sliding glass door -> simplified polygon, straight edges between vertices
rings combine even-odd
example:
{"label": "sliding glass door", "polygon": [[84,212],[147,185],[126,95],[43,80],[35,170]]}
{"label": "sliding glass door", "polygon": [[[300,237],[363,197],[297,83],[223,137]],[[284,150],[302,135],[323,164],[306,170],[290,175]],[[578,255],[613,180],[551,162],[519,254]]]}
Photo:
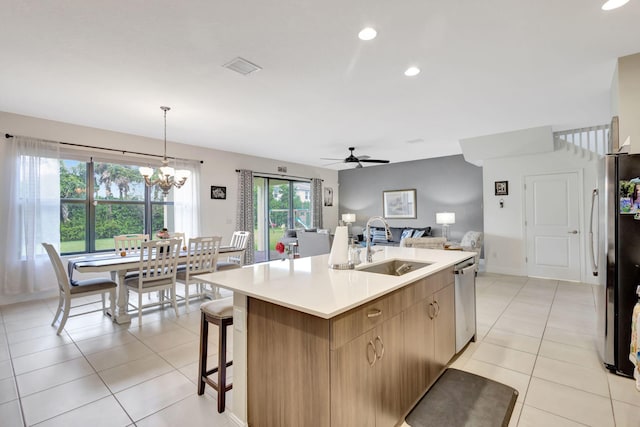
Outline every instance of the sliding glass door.
{"label": "sliding glass door", "polygon": [[295,181],[278,178],[260,177],[255,176],[254,181],[254,212],[255,260],[258,262],[281,258],[281,254],[275,250],[275,246],[283,237],[286,230],[296,228],[305,229],[310,228],[312,223],[310,207],[310,183],[306,181]]}

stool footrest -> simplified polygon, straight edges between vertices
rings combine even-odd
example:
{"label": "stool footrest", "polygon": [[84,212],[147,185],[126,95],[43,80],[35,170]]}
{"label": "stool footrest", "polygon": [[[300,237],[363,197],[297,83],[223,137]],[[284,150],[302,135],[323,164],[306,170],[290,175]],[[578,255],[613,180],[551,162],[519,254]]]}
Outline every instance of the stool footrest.
{"label": "stool footrest", "polygon": [[[205,372],[206,373],[202,376],[206,376],[205,377],[213,374],[217,372],[219,368],[217,367],[216,367],[212,369]],[[234,361],[231,361],[226,363],[226,367],[232,366],[233,362]]]}
{"label": "stool footrest", "polygon": [[[210,386],[215,390],[219,392],[220,391],[217,382],[209,378],[205,377],[204,376],[201,380]],[[232,389],[233,385],[234,384],[227,384],[225,387],[225,391],[228,391]],[[204,390],[203,393],[198,393],[201,394],[199,395],[204,394]]]}

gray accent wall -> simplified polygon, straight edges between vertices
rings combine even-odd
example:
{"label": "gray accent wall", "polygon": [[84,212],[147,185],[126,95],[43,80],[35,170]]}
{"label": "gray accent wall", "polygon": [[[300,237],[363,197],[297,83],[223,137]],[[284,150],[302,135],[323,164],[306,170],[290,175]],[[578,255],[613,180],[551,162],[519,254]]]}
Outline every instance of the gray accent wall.
{"label": "gray accent wall", "polygon": [[482,169],[465,161],[462,155],[450,156],[376,166],[366,166],[362,168],[347,169],[339,172],[339,214],[348,213],[356,213],[356,225],[363,226],[371,216],[383,216],[382,193],[386,190],[416,189],[417,203],[417,219],[394,219],[388,220],[390,227],[432,227],[432,236],[442,236],[442,227],[434,222],[436,212],[455,211],[456,223],[450,226],[450,240],[459,241],[466,231],[483,231],[483,182]]}

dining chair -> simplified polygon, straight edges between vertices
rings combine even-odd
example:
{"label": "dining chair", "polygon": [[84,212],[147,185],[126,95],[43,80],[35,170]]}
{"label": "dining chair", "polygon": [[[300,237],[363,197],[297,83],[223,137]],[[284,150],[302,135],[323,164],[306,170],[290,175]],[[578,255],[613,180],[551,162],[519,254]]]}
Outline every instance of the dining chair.
{"label": "dining chair", "polygon": [[139,325],[141,324],[142,310],[148,307],[167,304],[164,298],[146,304],[142,304],[142,295],[146,293],[169,290],[171,303],[177,316],[179,317],[176,300],[176,277],[178,258],[180,254],[180,239],[165,239],[143,242],[140,248],[140,260],[138,272],[126,274],[124,285],[127,292],[132,291],[138,294],[138,306],[129,303],[130,306],[137,308]]}
{"label": "dining chair", "polygon": [[124,235],[120,235],[114,236],[115,253],[121,255],[136,254],[140,252],[141,244],[144,242],[149,241],[149,234],[126,234]]}
{"label": "dining chair", "polygon": [[[59,335],[64,328],[68,318],[100,311],[107,315],[105,304],[105,294],[109,294],[110,302],[110,310],[112,317],[115,312],[116,282],[106,278],[97,278],[82,280],[71,280],[60,256],[51,243],[42,243],[51,261],[58,282],[59,292],[59,303],[53,320],[51,326],[54,326],[62,313],[62,315],[56,334]],[[102,299],[102,308],[78,313],[71,315],[69,310],[96,303],[93,301],[71,306],[71,300],[75,298],[88,296],[100,294]]]}
{"label": "dining chair", "polygon": [[[185,288],[184,298],[186,306],[188,310],[190,298],[204,296],[204,284],[198,277],[203,274],[214,272],[216,268],[220,245],[222,238],[218,236],[205,237],[190,238],[187,247],[187,260],[184,268],[180,267],[177,273],[176,280],[184,284]],[[197,285],[197,293],[190,295],[189,292],[190,286]]]}
{"label": "dining chair", "polygon": [[[235,231],[232,236],[230,246],[239,250],[241,249],[246,251],[250,235],[251,237],[251,232],[245,231]],[[241,255],[235,256],[231,256],[227,257],[227,263],[237,264],[240,265],[244,264],[245,252],[243,251]]]}
{"label": "dining chair", "polygon": [[181,248],[184,248],[187,242],[186,243],[185,237],[185,233],[183,232],[170,232],[169,234],[169,238],[180,239],[181,243]]}

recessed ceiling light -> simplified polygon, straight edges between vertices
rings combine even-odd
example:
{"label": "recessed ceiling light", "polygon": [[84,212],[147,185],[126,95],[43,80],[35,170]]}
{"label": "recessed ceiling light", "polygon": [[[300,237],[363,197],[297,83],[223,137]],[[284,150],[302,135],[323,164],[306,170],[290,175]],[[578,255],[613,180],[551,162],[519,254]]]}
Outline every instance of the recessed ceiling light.
{"label": "recessed ceiling light", "polygon": [[377,36],[377,32],[374,28],[368,27],[366,27],[359,32],[358,36],[361,40],[368,41],[373,39]]}
{"label": "recessed ceiling light", "polygon": [[602,9],[606,11],[615,9],[620,7],[626,4],[630,0],[608,0],[603,4]]}
{"label": "recessed ceiling light", "polygon": [[415,76],[419,74],[421,70],[417,67],[409,67],[404,73],[405,76],[411,77]]}

